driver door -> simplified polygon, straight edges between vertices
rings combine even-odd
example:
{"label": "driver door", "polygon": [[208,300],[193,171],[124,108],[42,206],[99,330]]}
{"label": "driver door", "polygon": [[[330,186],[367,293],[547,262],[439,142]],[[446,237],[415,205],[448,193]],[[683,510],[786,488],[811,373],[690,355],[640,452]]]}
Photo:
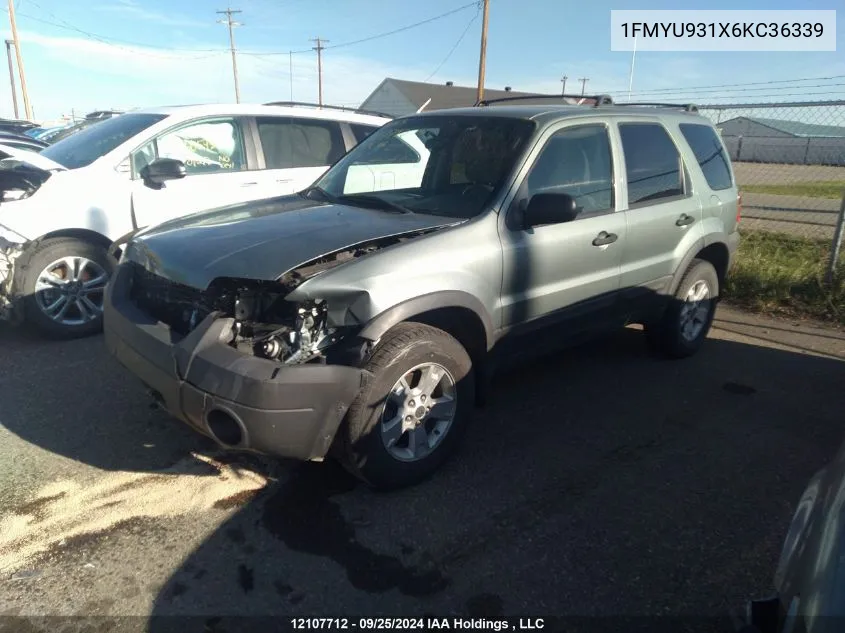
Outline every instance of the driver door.
{"label": "driver door", "polygon": [[[597,323],[601,317],[609,315],[616,302],[620,283],[622,255],[626,239],[625,213],[616,212],[614,177],[614,159],[607,125],[597,123],[564,127],[548,134],[528,168],[506,217],[502,233],[504,274],[502,292],[502,328],[507,329],[538,325]],[[532,196],[539,193],[566,193],[574,198],[580,211],[574,220],[524,229],[521,217]],[[611,242],[599,237],[603,234],[611,236]]]}
{"label": "driver door", "polygon": [[[132,188],[132,205],[135,221],[138,227],[152,226],[187,214],[260,198],[261,191],[257,172],[249,170],[241,120],[235,116],[193,121],[162,133],[131,154]],[[158,158],[173,158],[185,163],[187,175],[181,179],[168,181],[159,189],[150,188],[140,177],[140,169]]]}

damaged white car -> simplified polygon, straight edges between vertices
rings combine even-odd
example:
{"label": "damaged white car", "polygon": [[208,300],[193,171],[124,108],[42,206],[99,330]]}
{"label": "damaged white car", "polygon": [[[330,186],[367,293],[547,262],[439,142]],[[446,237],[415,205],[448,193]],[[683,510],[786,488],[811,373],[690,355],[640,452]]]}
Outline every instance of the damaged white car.
{"label": "damaged white car", "polygon": [[[291,194],[308,186],[347,151],[387,121],[389,117],[325,107],[274,104],[177,106],[134,111],[100,122],[39,152],[0,159],[0,320],[30,323],[44,334],[62,338],[83,337],[101,331],[104,289],[117,264],[113,256],[122,239],[140,229],[209,208]],[[372,190],[381,179],[395,177],[369,169],[358,183],[359,189]],[[413,160],[415,151],[407,147],[408,160]]]}

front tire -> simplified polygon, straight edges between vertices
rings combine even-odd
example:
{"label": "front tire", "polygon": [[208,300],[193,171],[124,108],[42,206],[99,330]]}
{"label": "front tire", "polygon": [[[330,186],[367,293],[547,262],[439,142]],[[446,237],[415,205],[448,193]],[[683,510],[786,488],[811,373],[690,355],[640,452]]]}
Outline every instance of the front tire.
{"label": "front tire", "polygon": [[458,341],[442,330],[423,324],[407,322],[399,324],[385,335],[364,367],[373,374],[373,379],[359,394],[349,409],[339,433],[341,460],[349,471],[374,488],[383,490],[396,489],[416,484],[430,476],[456,448],[469,422],[474,404],[474,373],[470,356]]}
{"label": "front tire", "polygon": [[677,359],[691,356],[699,350],[708,334],[714,318],[720,290],[718,273],[709,261],[694,259],[685,273],[675,293],[660,320],[645,326],[646,341],[653,350],[667,357]]}
{"label": "front tire", "polygon": [[45,240],[39,244],[29,258],[27,268],[23,277],[24,306],[26,321],[47,337],[61,339],[81,338],[102,332],[103,322],[103,305],[106,284],[115,270],[116,262],[103,247],[75,238],[55,238]]}

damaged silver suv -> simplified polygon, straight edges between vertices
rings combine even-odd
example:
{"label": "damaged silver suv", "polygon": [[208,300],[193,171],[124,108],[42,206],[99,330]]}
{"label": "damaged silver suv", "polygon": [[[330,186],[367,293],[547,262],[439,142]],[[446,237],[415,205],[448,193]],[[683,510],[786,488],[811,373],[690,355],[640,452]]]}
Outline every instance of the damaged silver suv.
{"label": "damaged silver suv", "polygon": [[548,350],[627,323],[644,323],[647,343],[671,358],[696,353],[706,336],[738,242],[739,202],[731,165],[718,133],[693,107],[618,106],[602,96],[592,106],[483,104],[479,107],[418,114],[396,120],[374,132],[301,193],[196,214],[146,230],[128,243],[105,299],[105,335],[110,350],[147,388],[165,410],[226,447],[309,461],[335,455],[357,476],[378,489],[415,484],[432,473],[455,448],[496,367],[527,352]]}

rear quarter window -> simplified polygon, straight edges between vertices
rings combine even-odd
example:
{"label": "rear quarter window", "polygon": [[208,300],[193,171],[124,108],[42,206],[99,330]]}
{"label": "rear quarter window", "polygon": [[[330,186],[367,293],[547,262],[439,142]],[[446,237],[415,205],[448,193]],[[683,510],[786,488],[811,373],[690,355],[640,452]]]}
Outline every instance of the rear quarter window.
{"label": "rear quarter window", "polygon": [[700,124],[681,124],[679,129],[692,150],[706,180],[710,188],[715,191],[732,188],[733,184],[729,165],[723,144],[714,129],[709,126]]}

